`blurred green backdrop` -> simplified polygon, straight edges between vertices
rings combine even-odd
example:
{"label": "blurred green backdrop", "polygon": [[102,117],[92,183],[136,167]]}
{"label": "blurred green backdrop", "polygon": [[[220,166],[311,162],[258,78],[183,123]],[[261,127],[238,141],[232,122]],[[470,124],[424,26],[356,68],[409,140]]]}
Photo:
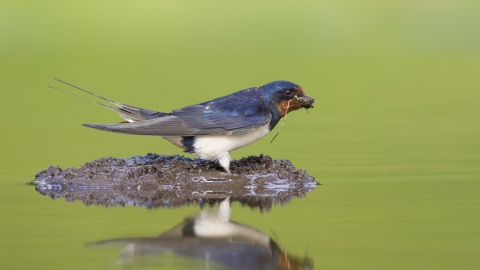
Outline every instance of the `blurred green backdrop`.
{"label": "blurred green backdrop", "polygon": [[[51,89],[47,85],[59,86],[52,78],[60,78],[115,100],[144,108],[165,111],[204,101],[242,89],[280,79],[297,82],[315,99],[315,109],[290,114],[280,136],[270,145],[272,134],[251,146],[232,152],[233,158],[263,153],[278,159],[289,159],[299,168],[305,169],[324,184],[305,197],[265,214],[233,205],[233,219],[256,227],[268,233],[273,228],[287,249],[294,254],[302,254],[307,247],[317,269],[480,269],[480,229],[480,1],[394,1],[237,1],[2,1],[0,5],[0,94],[2,122],[0,145],[0,214],[0,269],[100,269],[108,267],[118,254],[119,248],[90,250],[82,248],[84,243],[101,239],[132,236],[154,236],[180,222],[184,216],[198,211],[197,207],[151,210],[130,207],[105,209],[49,200],[20,182],[33,180],[35,173],[51,165],[76,166],[101,157],[127,157],[153,152],[160,154],[179,154],[181,150],[158,138],[112,134],[84,128],[81,123],[120,121],[114,113]],[[162,269],[176,269],[167,263]]]}

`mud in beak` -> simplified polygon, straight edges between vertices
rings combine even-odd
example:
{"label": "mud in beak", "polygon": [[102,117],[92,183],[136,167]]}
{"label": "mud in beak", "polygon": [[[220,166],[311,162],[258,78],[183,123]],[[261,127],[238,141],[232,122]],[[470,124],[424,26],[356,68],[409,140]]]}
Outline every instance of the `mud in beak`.
{"label": "mud in beak", "polygon": [[314,104],[314,99],[312,97],[305,95],[306,96],[299,97],[295,96],[293,100],[300,104],[303,108],[307,109],[312,108],[314,108],[313,102]]}

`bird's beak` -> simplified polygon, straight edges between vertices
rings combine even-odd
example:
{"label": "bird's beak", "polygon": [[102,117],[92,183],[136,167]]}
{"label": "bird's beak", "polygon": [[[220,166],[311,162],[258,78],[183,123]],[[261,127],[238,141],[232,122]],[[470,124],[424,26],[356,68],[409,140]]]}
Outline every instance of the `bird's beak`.
{"label": "bird's beak", "polygon": [[294,99],[294,101],[298,102],[300,105],[301,106],[306,109],[313,108],[314,108],[313,102],[314,104],[314,99],[312,97],[305,95],[300,97],[295,96]]}

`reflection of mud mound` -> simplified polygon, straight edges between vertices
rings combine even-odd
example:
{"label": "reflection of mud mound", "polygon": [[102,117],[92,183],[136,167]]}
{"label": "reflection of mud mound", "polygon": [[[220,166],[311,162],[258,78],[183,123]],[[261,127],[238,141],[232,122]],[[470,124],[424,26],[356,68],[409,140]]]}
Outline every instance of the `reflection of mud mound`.
{"label": "reflection of mud mound", "polygon": [[105,158],[87,163],[79,168],[68,168],[64,170],[58,167],[51,167],[37,174],[34,182],[39,193],[55,198],[63,197],[68,201],[80,200],[87,205],[102,205],[107,206],[128,205],[145,206],[150,208],[161,207],[173,207],[192,204],[212,204],[226,197],[230,197],[232,201],[238,201],[244,205],[269,209],[272,205],[286,202],[295,197],[302,197],[315,187],[316,183],[313,177],[309,175],[303,170],[296,170],[289,160],[273,160],[268,156],[252,156],[231,162],[232,175],[220,172],[221,168],[216,163],[197,159],[191,159],[179,156],[161,156],[154,154],[148,154],[125,159]]}

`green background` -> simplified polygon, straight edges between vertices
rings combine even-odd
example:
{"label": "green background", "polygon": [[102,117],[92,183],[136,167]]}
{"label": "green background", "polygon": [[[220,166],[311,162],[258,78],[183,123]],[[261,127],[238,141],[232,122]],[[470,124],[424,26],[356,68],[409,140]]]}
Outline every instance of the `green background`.
{"label": "green background", "polygon": [[[180,150],[160,138],[112,134],[84,128],[81,123],[117,122],[121,119],[114,113],[51,89],[47,85],[62,86],[51,78],[59,78],[120,102],[154,110],[167,111],[280,79],[297,82],[315,99],[315,109],[290,113],[280,136],[270,145],[273,133],[255,144],[233,152],[233,158],[262,153],[277,159],[290,159],[297,168],[303,168],[323,184],[303,198],[264,213],[233,204],[232,219],[255,227],[270,234],[273,229],[289,253],[301,256],[307,250],[317,269],[480,269],[480,231],[480,3],[476,1],[351,1],[345,0],[305,1],[15,1],[1,0],[0,5],[0,95],[2,123],[0,134],[0,269],[101,269],[115,266],[120,247],[84,249],[84,243],[109,238],[144,236],[155,236],[180,222],[184,217],[199,211],[198,207],[148,210],[134,207],[114,208],[91,207],[43,197],[21,182],[33,180],[36,173],[51,165],[76,166],[101,157],[127,157],[154,152],[160,154],[181,154]],[[166,260],[159,269],[177,269],[171,260]]]}

